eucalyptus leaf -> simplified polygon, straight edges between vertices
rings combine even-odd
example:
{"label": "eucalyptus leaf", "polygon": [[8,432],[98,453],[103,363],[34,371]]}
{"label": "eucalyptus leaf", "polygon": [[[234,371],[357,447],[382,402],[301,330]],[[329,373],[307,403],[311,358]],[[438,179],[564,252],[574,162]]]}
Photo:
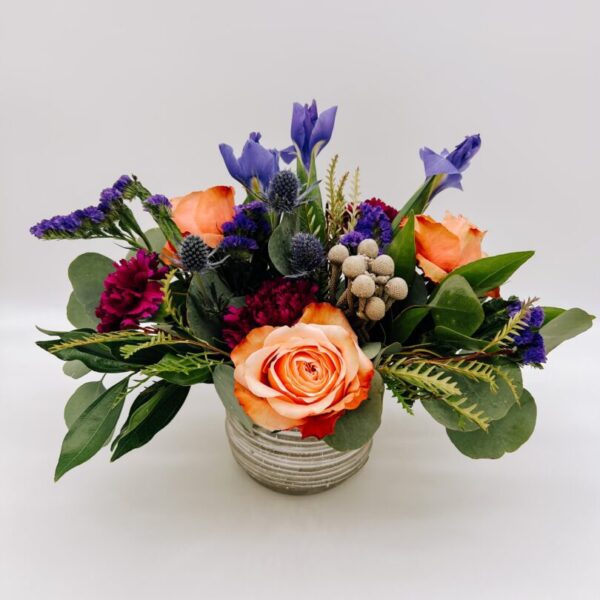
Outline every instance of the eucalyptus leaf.
{"label": "eucalyptus leaf", "polygon": [[468,336],[474,333],[484,320],[484,312],[479,299],[465,278],[454,274],[445,279],[441,284],[430,304],[433,318],[436,325],[443,326]]}
{"label": "eucalyptus leaf", "polygon": [[432,307],[428,306],[413,306],[403,311],[396,317],[392,323],[392,339],[401,343],[405,342],[412,334],[416,328],[429,313]]}
{"label": "eucalyptus leaf", "polygon": [[[156,227],[143,232],[150,243],[152,251],[159,253],[161,252],[166,242],[166,238],[164,234],[160,228]],[[127,253],[127,258],[131,258],[137,253],[137,249],[132,249]],[[141,237],[136,239],[140,246],[145,246],[145,244]]]}
{"label": "eucalyptus leaf", "polygon": [[361,347],[361,349],[368,358],[372,360],[378,355],[380,351],[382,346],[381,342],[370,342]]}
{"label": "eucalyptus leaf", "polygon": [[134,403],[127,420],[118,437],[113,444],[114,450],[111,462],[116,460],[125,454],[148,443],[158,432],[171,422],[184,403],[190,388],[162,381],[158,381],[144,391],[141,401]]}
{"label": "eucalyptus leaf", "polygon": [[563,342],[576,336],[590,328],[595,317],[578,308],[572,308],[558,315],[540,329],[540,333],[543,338],[547,354]]}
{"label": "eucalyptus leaf", "polygon": [[234,369],[229,365],[217,365],[213,372],[213,382],[216,390],[227,412],[231,414],[240,421],[243,427],[249,431],[252,431],[253,423],[249,416],[244,411],[234,393]]}
{"label": "eucalyptus leaf", "polygon": [[299,225],[296,213],[288,213],[283,215],[280,223],[274,230],[269,240],[268,245],[269,258],[277,270],[283,275],[288,275],[293,273],[289,264],[290,242],[294,234],[298,232]]}
{"label": "eucalyptus leaf", "polygon": [[100,297],[104,289],[104,281],[108,274],[114,270],[113,260],[103,255],[96,253],[84,253],[73,260],[70,265],[68,271],[68,276],[73,288],[76,297],[79,302],[86,307],[98,305]]}
{"label": "eucalyptus leaf", "polygon": [[489,344],[489,340],[483,340],[468,336],[465,335],[444,326],[436,326],[434,329],[434,333],[437,339],[453,344],[459,349],[470,350],[480,350],[484,348]]}
{"label": "eucalyptus leaf", "polygon": [[63,372],[68,376],[74,379],[78,379],[86,375],[91,371],[85,364],[78,360],[66,362],[63,366]]}
{"label": "eucalyptus leaf", "polygon": [[452,430],[447,430],[448,437],[460,452],[471,458],[477,459],[481,458],[496,459],[501,457],[507,452],[513,452],[529,439],[535,427],[537,411],[534,399],[527,390],[523,390],[519,403],[513,405],[504,418],[492,422],[487,432],[481,430],[468,433]]}
{"label": "eucalyptus leaf", "polygon": [[77,328],[85,328],[96,329],[99,320],[95,315],[95,308],[99,302],[99,297],[97,300],[96,304],[91,304],[85,305],[79,301],[74,292],[71,292],[67,306],[67,318],[72,325]]}
{"label": "eucalyptus leaf", "polygon": [[85,382],[79,387],[75,391],[66,403],[64,411],[64,420],[69,430],[75,422],[85,411],[106,389],[101,381]]}
{"label": "eucalyptus leaf", "polygon": [[55,473],[55,481],[59,480],[64,474],[73,468],[87,461],[99,451],[110,437],[119,418],[126,396],[129,377],[126,377],[96,398],[72,424],[64,439]]}
{"label": "eucalyptus leaf", "polygon": [[368,398],[360,404],[358,408],[346,412],[336,423],[334,433],[323,438],[328,445],[339,451],[347,451],[357,449],[363,446],[370,441],[380,425],[383,405],[384,385],[380,374],[376,371],[372,380]]}
{"label": "eucalyptus leaf", "polygon": [[507,281],[517,269],[534,255],[534,251],[520,251],[482,258],[459,267],[452,272],[453,275],[459,275],[465,278],[471,286],[476,294],[480,296],[498,287]]}

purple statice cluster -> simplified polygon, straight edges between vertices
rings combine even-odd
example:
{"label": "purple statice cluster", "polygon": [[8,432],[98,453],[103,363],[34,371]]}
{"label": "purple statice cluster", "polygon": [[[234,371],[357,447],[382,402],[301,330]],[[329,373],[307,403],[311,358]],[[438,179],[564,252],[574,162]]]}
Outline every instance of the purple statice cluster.
{"label": "purple statice cluster", "polygon": [[341,243],[355,250],[359,243],[365,239],[373,239],[377,241],[380,248],[387,246],[392,240],[393,235],[391,222],[384,209],[380,206],[374,205],[367,202],[362,202],[359,207],[359,215],[354,230],[343,235],[340,240]]}
{"label": "purple statice cluster", "polygon": [[[546,355],[543,336],[539,333],[539,329],[542,325],[544,321],[544,311],[542,307],[537,306],[531,308],[527,313],[525,317],[525,326],[513,339],[515,345],[520,351],[522,356],[523,364],[540,364],[546,362]],[[508,305],[508,313],[509,317],[513,317],[521,310],[522,306],[521,301],[515,301]]]}
{"label": "purple statice cluster", "polygon": [[124,190],[132,183],[132,179],[127,175],[123,175],[110,187],[103,190],[100,195],[99,203],[95,206],[90,206],[86,208],[76,210],[66,215],[59,215],[41,221],[30,228],[30,233],[39,239],[59,239],[64,238],[89,237],[98,232],[117,202],[122,202]]}
{"label": "purple statice cluster", "polygon": [[271,227],[267,217],[267,207],[263,201],[254,201],[242,205],[236,206],[234,216],[232,220],[227,222],[222,225],[222,232],[224,236],[218,248],[231,254],[241,254],[254,251],[259,248],[259,243],[265,240],[271,232]]}

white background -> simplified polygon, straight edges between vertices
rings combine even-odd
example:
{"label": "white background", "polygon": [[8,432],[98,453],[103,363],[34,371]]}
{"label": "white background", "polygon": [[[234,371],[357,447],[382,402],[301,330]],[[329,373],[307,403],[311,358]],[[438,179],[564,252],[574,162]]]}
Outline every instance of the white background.
{"label": "white background", "polygon": [[465,192],[449,191],[436,198],[433,213],[462,212],[489,233],[484,246],[488,254],[534,248],[538,254],[504,288],[505,294],[540,295],[543,303],[599,311],[599,257],[599,5],[594,1],[416,2],[275,2],[1,1],[0,6],[0,258],[1,262],[0,597],[8,599],[201,598],[598,598],[600,547],[598,329],[556,350],[544,373],[526,372],[526,380],[539,406],[537,431],[523,449],[498,461],[470,461],[455,450],[439,427],[421,409],[413,419],[389,398],[370,462],[356,478],[326,494],[304,498],[283,497],[256,485],[233,463],[225,440],[222,407],[210,388],[198,385],[173,423],[146,447],[110,466],[106,450],[56,484],[51,479],[64,429],[61,407],[78,384],[62,375],[59,362],[34,347],[33,323],[60,330],[69,289],[65,267],[78,252],[95,249],[118,257],[110,243],[38,242],[26,232],[36,220],[96,202],[98,192],[124,172],[135,172],[152,191],[172,196],[230,181],[216,146],[226,141],[239,151],[249,131],[260,129],[267,147],[288,145],[291,102],[317,99],[321,108],[339,104],[335,136],[321,158],[321,173],[333,151],[347,169],[360,163],[364,193],[400,206],[423,180],[417,148],[453,146],[467,134],[481,132],[484,146],[464,178]]}

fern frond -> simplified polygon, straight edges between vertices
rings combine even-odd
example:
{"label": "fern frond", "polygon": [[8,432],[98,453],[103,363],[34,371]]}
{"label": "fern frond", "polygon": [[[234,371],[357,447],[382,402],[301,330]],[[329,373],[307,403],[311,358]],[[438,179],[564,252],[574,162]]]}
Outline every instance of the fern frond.
{"label": "fern frond", "polygon": [[392,359],[385,362],[379,369],[380,373],[385,376],[394,378],[421,389],[429,394],[438,397],[447,397],[460,396],[461,392],[455,381],[436,366],[426,362],[414,362],[406,365],[404,359],[396,360]]}
{"label": "fern frond", "polygon": [[411,389],[405,385],[399,380],[392,377],[383,376],[383,380],[394,396],[402,406],[410,415],[415,415],[412,407],[414,403],[418,398],[413,394],[411,394]]}
{"label": "fern frond", "polygon": [[495,347],[503,348],[514,344],[514,340],[527,326],[527,315],[534,301],[530,299],[522,303],[521,309],[514,315],[510,318],[504,326],[485,347],[481,352],[486,352]]}
{"label": "fern frond", "polygon": [[327,194],[328,204],[331,210],[335,202],[336,193],[335,192],[336,188],[335,181],[336,177],[335,176],[337,164],[339,159],[339,155],[335,154],[337,155],[333,156],[327,168],[325,185]]}
{"label": "fern frond", "polygon": [[484,431],[488,431],[490,420],[482,410],[476,410],[479,408],[477,403],[470,403],[471,401],[465,397],[460,397],[458,398],[441,398],[441,400],[458,413],[465,418],[479,426]]}
{"label": "fern frond", "polygon": [[128,359],[140,350],[151,348],[160,345],[167,345],[180,343],[184,342],[189,344],[188,340],[182,340],[174,337],[163,331],[158,331],[157,333],[145,342],[138,344],[130,344],[122,346],[120,350],[122,356],[126,359]]}
{"label": "fern frond", "polygon": [[507,371],[498,366],[491,367],[496,374],[496,375],[502,379],[506,383],[514,397],[516,402],[518,403],[520,399],[520,395],[517,387],[515,383],[507,372]]}
{"label": "fern frond", "polygon": [[175,305],[171,288],[171,283],[176,273],[176,269],[171,269],[162,281],[161,289],[163,293],[163,306],[168,315],[171,316],[178,325],[183,328],[184,324],[183,320]]}
{"label": "fern frond", "polygon": [[142,333],[136,332],[128,330],[119,331],[103,333],[85,334],[80,338],[63,341],[52,346],[48,350],[53,353],[64,350],[92,344],[106,344],[127,341],[146,340],[150,337]]}
{"label": "fern frond", "polygon": [[342,234],[343,230],[345,210],[345,202],[343,192],[346,178],[342,177],[341,183],[337,184],[335,175],[338,162],[339,156],[335,155],[330,162],[328,169],[326,178],[327,204],[327,236],[329,240],[336,240]]}
{"label": "fern frond", "polygon": [[350,209],[351,211],[349,225],[349,229],[353,230],[356,224],[357,217],[358,207],[360,200],[360,170],[358,166],[354,172],[352,179],[352,183],[350,195]]}
{"label": "fern frond", "polygon": [[206,368],[211,369],[223,362],[210,357],[209,353],[189,353],[181,355],[176,355],[166,354],[158,363],[148,366],[141,371],[144,375],[160,377],[164,372],[175,373],[179,373],[184,375],[188,375],[199,369]]}
{"label": "fern frond", "polygon": [[488,383],[494,393],[498,389],[495,370],[492,366],[486,363],[474,360],[463,360],[458,362],[448,361],[435,363],[441,368],[447,371],[458,374],[475,381]]}

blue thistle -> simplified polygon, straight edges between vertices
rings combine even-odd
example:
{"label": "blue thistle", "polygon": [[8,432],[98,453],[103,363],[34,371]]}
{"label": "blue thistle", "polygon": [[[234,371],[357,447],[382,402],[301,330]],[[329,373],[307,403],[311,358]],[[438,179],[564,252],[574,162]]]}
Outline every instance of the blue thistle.
{"label": "blue thistle", "polygon": [[202,272],[209,266],[209,259],[211,251],[207,244],[198,236],[190,235],[184,238],[178,251],[183,270],[191,272]]}
{"label": "blue thistle", "polygon": [[291,170],[284,170],[275,174],[272,178],[269,187],[267,196],[271,207],[276,213],[287,213],[292,212],[298,203],[299,191],[300,184],[296,175]]}
{"label": "blue thistle", "polygon": [[324,258],[324,250],[320,241],[312,234],[302,232],[296,234],[292,237],[290,245],[289,264],[294,274],[299,275],[303,275],[311,273],[318,269],[323,264]]}

